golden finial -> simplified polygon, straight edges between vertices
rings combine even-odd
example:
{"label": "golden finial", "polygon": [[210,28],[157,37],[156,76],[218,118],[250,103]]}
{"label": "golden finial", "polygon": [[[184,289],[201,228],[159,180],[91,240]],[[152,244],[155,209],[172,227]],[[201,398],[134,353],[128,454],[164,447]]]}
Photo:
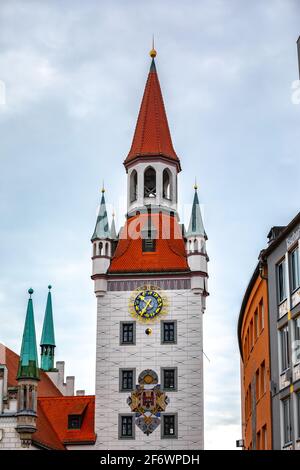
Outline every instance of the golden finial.
{"label": "golden finial", "polygon": [[197,182],[195,177],[195,181],[194,186],[195,192],[198,188]]}
{"label": "golden finial", "polygon": [[153,34],[152,41],[152,48],[149,54],[150,54],[150,56],[153,60],[156,57],[157,53],[154,47],[154,36]]}
{"label": "golden finial", "polygon": [[103,180],[101,192],[104,193],[105,193],[104,182]]}

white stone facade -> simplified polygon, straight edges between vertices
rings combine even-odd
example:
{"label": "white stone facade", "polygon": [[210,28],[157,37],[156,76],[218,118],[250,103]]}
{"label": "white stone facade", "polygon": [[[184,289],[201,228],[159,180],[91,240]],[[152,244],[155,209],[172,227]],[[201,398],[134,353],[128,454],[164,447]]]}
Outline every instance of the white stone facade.
{"label": "white stone facade", "polygon": [[15,429],[17,425],[17,417],[15,416],[0,415],[0,450],[36,450],[36,447],[32,446],[25,448],[21,446],[21,442],[19,433]]}
{"label": "white stone facade", "polygon": [[[132,291],[109,291],[103,296],[97,297],[97,341],[96,374],[96,410],[95,423],[97,438],[96,449],[203,449],[203,357],[202,334],[203,296],[194,294],[191,289],[181,289],[177,290],[165,290],[164,294],[168,301],[168,313],[159,319],[177,321],[177,344],[161,344],[161,326],[160,321],[146,325],[136,321],[136,345],[120,345],[120,322],[133,320],[129,312],[129,299]],[[161,367],[177,367],[177,391],[165,392],[169,399],[165,412],[178,414],[178,438],[161,438],[161,425],[148,436],[135,426],[135,439],[119,439],[118,414],[132,413],[127,401],[130,392],[119,392],[119,368],[136,368],[136,383],[141,372],[146,369],[152,369],[157,373],[161,384]],[[149,326],[154,331],[148,337],[144,330]],[[151,280],[151,284],[155,286],[155,280]]]}

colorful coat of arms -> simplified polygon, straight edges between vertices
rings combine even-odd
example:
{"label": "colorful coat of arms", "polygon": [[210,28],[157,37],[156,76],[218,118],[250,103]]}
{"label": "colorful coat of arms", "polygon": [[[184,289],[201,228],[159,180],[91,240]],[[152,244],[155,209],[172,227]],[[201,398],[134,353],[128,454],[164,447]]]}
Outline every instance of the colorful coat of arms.
{"label": "colorful coat of arms", "polygon": [[127,402],[130,407],[132,412],[135,412],[136,419],[135,420],[136,425],[147,435],[151,434],[160,424],[160,413],[165,410],[169,400],[165,393],[161,389],[158,380],[157,374],[151,370],[145,370],[140,375],[136,389],[132,392],[130,397],[128,397]]}

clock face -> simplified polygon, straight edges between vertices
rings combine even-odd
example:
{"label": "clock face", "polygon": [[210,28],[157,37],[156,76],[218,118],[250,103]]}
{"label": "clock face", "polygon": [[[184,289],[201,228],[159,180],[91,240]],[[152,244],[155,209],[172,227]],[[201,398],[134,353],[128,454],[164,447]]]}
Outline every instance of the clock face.
{"label": "clock face", "polygon": [[130,314],[138,320],[146,323],[157,320],[160,315],[166,314],[167,300],[161,291],[158,291],[159,289],[152,285],[148,285],[140,288],[136,291],[132,293],[130,300],[129,305]]}
{"label": "clock face", "polygon": [[137,314],[142,317],[146,319],[151,319],[160,314],[163,307],[163,302],[162,298],[156,291],[150,290],[146,290],[139,293],[135,299],[134,304],[134,308]]}

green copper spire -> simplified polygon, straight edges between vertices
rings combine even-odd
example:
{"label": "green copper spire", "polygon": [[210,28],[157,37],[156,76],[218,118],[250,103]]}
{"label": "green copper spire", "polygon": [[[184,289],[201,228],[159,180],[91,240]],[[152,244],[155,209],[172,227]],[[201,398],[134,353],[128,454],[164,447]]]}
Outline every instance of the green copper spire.
{"label": "green copper spire", "polygon": [[112,240],[116,240],[117,238],[117,236],[115,224],[115,215],[113,212],[112,216],[112,220],[110,232],[110,237]]}
{"label": "green copper spire", "polygon": [[33,305],[31,296],[33,293],[33,289],[29,288],[28,292],[30,296],[28,303],[24,329],[21,350],[18,370],[17,375],[17,379],[26,378],[39,379],[39,374],[38,361],[36,339]]}
{"label": "green copper spire", "polygon": [[104,194],[105,191],[103,187],[102,192],[102,194],[99,211],[98,215],[94,232],[91,241],[93,241],[97,239],[104,239],[109,238],[110,234],[109,226],[108,221],[106,206]]}
{"label": "green copper spire", "polygon": [[201,235],[205,237],[206,236],[203,223],[198,196],[197,190],[198,188],[196,183],[194,187],[195,191],[193,203],[191,217],[187,233],[186,234],[187,237]]}
{"label": "green copper spire", "polygon": [[53,318],[52,304],[51,289],[52,285],[49,285],[48,288],[49,289],[44,319],[41,341],[40,345],[41,347],[41,367],[44,371],[48,371],[54,369],[54,356],[55,340]]}

